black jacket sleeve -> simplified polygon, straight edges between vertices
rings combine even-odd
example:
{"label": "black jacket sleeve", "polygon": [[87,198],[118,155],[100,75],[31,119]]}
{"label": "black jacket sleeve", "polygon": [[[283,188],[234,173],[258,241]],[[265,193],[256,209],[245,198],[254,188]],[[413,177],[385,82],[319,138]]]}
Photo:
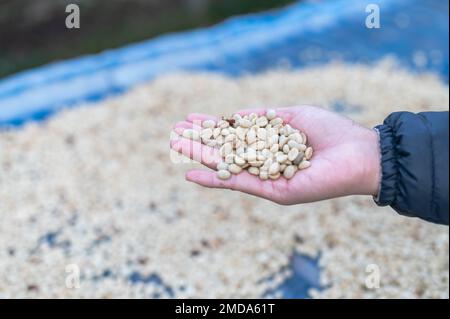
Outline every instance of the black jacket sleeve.
{"label": "black jacket sleeve", "polygon": [[389,205],[400,214],[413,217],[418,217],[431,222],[449,225],[449,112],[427,112],[415,114],[408,112],[396,112],[388,116],[382,125],[376,127],[379,133],[380,141],[382,178],[379,193],[376,199],[377,204],[381,206]]}

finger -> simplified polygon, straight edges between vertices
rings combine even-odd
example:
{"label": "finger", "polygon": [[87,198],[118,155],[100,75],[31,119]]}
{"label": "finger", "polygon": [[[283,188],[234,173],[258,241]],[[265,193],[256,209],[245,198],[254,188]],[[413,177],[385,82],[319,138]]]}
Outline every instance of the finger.
{"label": "finger", "polygon": [[[278,115],[283,118],[283,120],[287,123],[288,123],[293,120],[292,119],[296,118],[300,118],[301,119],[309,113],[310,114],[316,114],[323,113],[323,110],[319,108],[306,105],[302,105],[300,106],[294,106],[278,108],[276,109],[277,115]],[[299,122],[302,123],[302,121]]]}
{"label": "finger", "polygon": [[218,117],[211,115],[200,113],[191,113],[187,116],[186,120],[189,122],[196,123],[200,123],[206,120],[212,120],[217,123],[219,119]]}
{"label": "finger", "polygon": [[174,126],[174,130],[176,133],[181,135],[184,130],[187,129],[193,129],[200,132],[202,128],[195,123],[190,122],[186,121],[179,121],[181,122],[177,122]]}
{"label": "finger", "polygon": [[274,194],[272,181],[260,181],[257,176],[252,175],[245,171],[238,174],[232,174],[228,180],[222,180],[218,178],[216,172],[198,169],[194,169],[186,172],[186,179],[199,185],[210,188],[216,188],[236,190],[252,195],[268,199],[271,199],[271,194]]}
{"label": "finger", "polygon": [[[282,118],[285,123],[289,123],[293,116],[293,112],[287,108],[279,108],[275,109],[276,112],[276,116]],[[237,111],[236,113],[240,114],[241,116],[248,115],[252,113],[254,113],[258,115],[259,116],[265,115],[267,111],[267,108],[254,108],[250,109],[245,109]]]}
{"label": "finger", "polygon": [[279,117],[284,120],[283,121],[284,123],[289,124],[294,116],[293,110],[291,110],[288,108],[278,108],[274,110],[276,111],[276,117]]}
{"label": "finger", "polygon": [[177,123],[176,123],[173,129],[174,132],[181,136],[182,136],[184,130],[192,128],[192,124],[182,123],[183,122],[179,122]]}
{"label": "finger", "polygon": [[259,116],[263,115],[266,113],[266,109],[264,108],[247,108],[249,109],[244,109],[236,111],[235,114],[238,114],[242,116],[252,114],[250,113],[254,113],[258,115]]}
{"label": "finger", "polygon": [[217,164],[222,161],[222,159],[217,148],[210,147],[203,144],[199,142],[184,138],[180,138],[171,140],[171,148],[176,151],[186,156],[195,161],[199,162],[208,167],[212,169],[216,169]]}
{"label": "finger", "polygon": [[174,126],[174,128],[180,128],[187,129],[192,128],[193,124],[193,123],[186,121],[181,121],[177,122]]}

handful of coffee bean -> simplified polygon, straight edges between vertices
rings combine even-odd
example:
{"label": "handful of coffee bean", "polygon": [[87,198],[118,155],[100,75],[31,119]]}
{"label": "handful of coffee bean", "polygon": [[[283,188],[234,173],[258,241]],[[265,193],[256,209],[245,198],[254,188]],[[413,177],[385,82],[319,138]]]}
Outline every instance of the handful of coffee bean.
{"label": "handful of coffee bean", "polygon": [[254,113],[242,116],[236,113],[229,119],[223,119],[217,122],[210,120],[203,121],[201,130],[187,129],[183,131],[183,137],[198,141],[208,146],[218,148],[222,161],[217,166],[217,174],[220,179],[229,179],[232,174],[239,174],[242,170],[246,170],[251,174],[257,176],[262,180],[276,180],[282,175],[287,179],[291,179],[298,170],[306,169],[311,165],[310,160],[313,154],[312,146],[307,146],[307,136],[302,132],[284,123],[282,118],[278,117],[275,110],[268,109],[265,115],[258,116]]}

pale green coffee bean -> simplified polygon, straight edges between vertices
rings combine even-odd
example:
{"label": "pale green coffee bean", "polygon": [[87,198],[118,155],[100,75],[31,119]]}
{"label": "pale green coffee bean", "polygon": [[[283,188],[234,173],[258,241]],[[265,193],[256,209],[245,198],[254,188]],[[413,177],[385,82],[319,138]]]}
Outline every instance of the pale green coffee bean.
{"label": "pale green coffee bean", "polygon": [[193,134],[193,130],[191,129],[185,129],[184,131],[183,129],[182,136],[185,138],[191,139]]}
{"label": "pale green coffee bean", "polygon": [[243,158],[239,156],[235,156],[234,159],[234,161],[237,165],[242,166],[245,164],[246,164],[246,162]]}
{"label": "pale green coffee bean", "polygon": [[260,127],[265,127],[268,123],[268,119],[264,116],[262,116],[256,119],[256,125]]}
{"label": "pale green coffee bean", "polygon": [[305,152],[305,156],[306,160],[312,159],[311,158],[313,154],[313,151],[312,147],[307,147],[309,148],[306,148]]}
{"label": "pale green coffee bean", "polygon": [[266,112],[266,116],[268,120],[271,120],[275,118],[276,116],[276,111],[273,109],[268,109]]}
{"label": "pale green coffee bean", "polygon": [[294,141],[298,143],[299,144],[301,144],[302,138],[300,134],[301,133],[293,133],[289,135],[288,138],[289,141]]}
{"label": "pale green coffee bean", "polygon": [[233,152],[233,148],[231,143],[224,143],[219,150],[219,154],[223,157],[225,157]]}
{"label": "pale green coffee bean", "polygon": [[251,166],[248,168],[248,172],[253,175],[259,175],[259,168],[257,167]]}
{"label": "pale green coffee bean", "polygon": [[224,137],[220,135],[220,136],[216,138],[217,143],[220,147],[221,146],[224,144]]}
{"label": "pale green coffee bean", "polygon": [[266,158],[272,157],[272,151],[271,153],[269,149],[263,149],[261,152],[262,155]]}
{"label": "pale green coffee bean", "polygon": [[301,144],[305,144],[306,146],[307,142],[307,138],[306,134],[302,132],[301,134],[300,132],[300,134],[302,138]]}
{"label": "pale green coffee bean", "polygon": [[291,139],[293,140],[289,140],[287,144],[290,148],[295,148],[299,149],[301,144],[296,141],[297,140]]}
{"label": "pale green coffee bean", "polygon": [[270,152],[275,153],[279,151],[279,145],[277,144],[273,144],[270,148]]}
{"label": "pale green coffee bean", "polygon": [[233,114],[232,118],[237,122],[242,119],[242,116],[240,114],[236,113],[234,114]]}
{"label": "pale green coffee bean", "polygon": [[271,125],[269,124],[270,125],[266,126],[266,130],[268,131],[268,135],[271,136],[275,135],[278,139],[279,131],[277,128],[272,128],[274,127],[267,128]]}
{"label": "pale green coffee bean", "polygon": [[291,179],[295,174],[298,168],[296,167],[298,166],[290,165],[288,166],[287,166],[283,172],[283,176],[287,179]]}
{"label": "pale green coffee bean", "polygon": [[257,131],[257,135],[258,139],[262,140],[266,140],[267,138],[267,130],[264,128],[258,128]]}
{"label": "pale green coffee bean", "polygon": [[227,142],[235,142],[236,140],[236,135],[234,134],[228,134],[230,135],[226,135],[224,141]]}
{"label": "pale green coffee bean", "polygon": [[228,166],[229,166],[228,164],[224,162],[221,162],[217,164],[216,169],[219,170],[228,170]]}
{"label": "pale green coffee bean", "polygon": [[228,167],[228,169],[231,173],[235,174],[239,174],[242,170],[242,168],[238,165],[234,164],[230,164]]}
{"label": "pale green coffee bean", "polygon": [[299,169],[302,170],[300,169],[305,169],[311,166],[311,163],[307,160],[303,160],[298,166]]}
{"label": "pale green coffee bean", "polygon": [[231,177],[231,173],[227,170],[219,170],[217,173],[218,178],[224,180],[226,180],[230,178]]}
{"label": "pale green coffee bean", "polygon": [[276,159],[279,164],[280,162],[280,164],[285,162],[288,158],[288,155],[287,155],[283,153],[276,155]]}
{"label": "pale green coffee bean", "polygon": [[261,150],[265,149],[266,145],[266,142],[264,141],[260,141],[262,140],[256,142],[256,148],[257,150]]}
{"label": "pale green coffee bean", "polygon": [[266,159],[267,158],[263,155],[261,154],[263,153],[259,152],[257,154],[257,161],[263,161],[263,163]]}
{"label": "pale green coffee bean", "polygon": [[212,120],[206,120],[202,122],[202,127],[204,128],[208,128],[213,129],[215,127],[216,123]]}
{"label": "pale green coffee bean", "polygon": [[275,157],[280,156],[284,154],[282,151],[279,151],[275,153],[274,154]]}
{"label": "pale green coffee bean", "polygon": [[285,126],[281,128],[280,133],[285,136],[287,137],[290,133],[287,127]]}
{"label": "pale green coffee bean", "polygon": [[213,135],[213,130],[210,128],[206,128],[201,131],[201,138],[204,139],[210,139]]}
{"label": "pale green coffee bean", "polygon": [[296,158],[295,160],[294,158],[293,164],[295,165],[299,165],[303,159],[304,157],[304,152],[300,151],[299,152],[299,153]]}
{"label": "pale green coffee bean", "polygon": [[217,128],[218,127],[222,129],[226,129],[225,128],[229,127],[229,122],[224,120],[220,120],[217,124]]}
{"label": "pale green coffee bean", "polygon": [[285,128],[285,131],[287,135],[289,135],[296,132],[295,131],[289,124],[286,124],[284,128]]}
{"label": "pale green coffee bean", "polygon": [[263,165],[264,163],[264,161],[250,161],[248,162],[251,166],[255,167],[259,167]]}
{"label": "pale green coffee bean", "polygon": [[214,128],[213,131],[213,136],[215,139],[218,138],[221,132],[221,130],[218,126],[217,128]]}
{"label": "pale green coffee bean", "polygon": [[280,147],[284,147],[285,143],[288,142],[288,138],[286,136],[282,135],[279,138],[279,143]]}
{"label": "pale green coffee bean", "polygon": [[281,175],[279,171],[278,173],[274,174],[269,174],[269,178],[273,180],[277,180],[280,176]]}
{"label": "pale green coffee bean", "polygon": [[257,159],[257,155],[255,150],[251,148],[249,148],[245,154],[244,152],[245,156],[244,158],[249,162],[254,161]]}
{"label": "pale green coffee bean", "polygon": [[274,144],[277,144],[279,139],[278,136],[279,135],[271,135],[269,139],[268,140],[268,145],[271,146]]}
{"label": "pale green coffee bean", "polygon": [[263,166],[266,167],[267,171],[271,165],[272,165],[273,161],[272,157],[268,158],[264,163]]}
{"label": "pale green coffee bean", "polygon": [[244,153],[245,151],[245,147],[241,146],[239,146],[238,148],[237,146],[235,153],[238,155],[240,155]]}
{"label": "pale green coffee bean", "polygon": [[261,180],[266,180],[270,177],[269,176],[268,172],[260,169],[259,176]]}
{"label": "pale green coffee bean", "polygon": [[239,126],[246,128],[250,128],[252,126],[252,122],[249,119],[243,118],[239,121]]}
{"label": "pale green coffee bean", "polygon": [[296,148],[292,148],[289,152],[287,156],[288,158],[288,160],[292,161],[296,159],[299,153],[299,150]]}
{"label": "pale green coffee bean", "polygon": [[217,141],[213,139],[208,139],[210,140],[204,140],[203,143],[208,146],[211,147],[215,147],[217,145]]}
{"label": "pale green coffee bean", "polygon": [[231,153],[231,154],[226,155],[224,160],[225,160],[226,163],[230,164],[234,163],[234,161],[235,155]]}
{"label": "pale green coffee bean", "polygon": [[246,141],[249,144],[253,144],[257,139],[255,130],[251,129],[247,132]]}
{"label": "pale green coffee bean", "polygon": [[255,142],[252,144],[247,145],[247,149],[250,150],[255,151],[256,153],[257,149],[257,143]]}
{"label": "pale green coffee bean", "polygon": [[245,141],[246,137],[246,133],[247,133],[245,129],[241,127],[237,127],[239,128],[236,128],[236,134],[240,140]]}
{"label": "pale green coffee bean", "polygon": [[269,175],[273,175],[277,173],[279,173],[280,168],[280,164],[277,162],[273,163],[272,163],[269,168],[268,173],[269,171]]}
{"label": "pale green coffee bean", "polygon": [[235,139],[234,144],[235,142],[236,153],[237,151],[237,150],[241,148],[245,149],[247,146],[247,144],[239,139]]}
{"label": "pale green coffee bean", "polygon": [[270,121],[269,123],[274,127],[282,124],[283,122],[283,120],[281,118],[277,117],[271,120]]}

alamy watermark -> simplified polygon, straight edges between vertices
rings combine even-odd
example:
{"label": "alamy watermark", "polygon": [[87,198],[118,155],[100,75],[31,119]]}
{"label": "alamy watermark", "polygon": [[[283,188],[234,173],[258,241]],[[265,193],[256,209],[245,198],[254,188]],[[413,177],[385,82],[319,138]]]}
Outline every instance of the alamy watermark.
{"label": "alamy watermark", "polygon": [[66,28],[71,29],[79,29],[80,27],[80,9],[78,5],[74,4],[70,4],[66,6],[65,12],[68,13],[68,14],[65,21]]}
{"label": "alamy watermark", "polygon": [[[202,144],[200,141],[196,141],[191,139],[183,138],[182,134],[180,135],[177,133],[172,131],[170,134],[171,143],[175,146],[175,150],[173,149],[170,150],[170,159],[173,164],[186,163],[190,163],[201,162],[206,165],[216,165],[219,163],[218,158],[218,154],[219,150],[217,148]],[[193,128],[199,135],[202,125],[202,120],[193,120]]]}
{"label": "alamy watermark", "polygon": [[380,9],[379,5],[375,4],[368,4],[365,9],[365,12],[368,13],[368,14],[365,20],[365,24],[366,28],[371,29],[378,29],[381,27],[380,18]]}
{"label": "alamy watermark", "polygon": [[76,289],[80,288],[80,270],[77,264],[67,264],[65,268],[66,277],[65,282],[66,288],[71,289]]}
{"label": "alamy watermark", "polygon": [[[380,17],[380,9],[379,5],[371,3],[366,6],[365,11],[368,14],[365,20],[365,24],[366,28],[373,29],[377,29],[381,28]],[[71,29],[80,29],[80,7],[76,4],[67,4],[65,11],[68,14],[65,21],[66,28]]]}
{"label": "alamy watermark", "polygon": [[365,281],[365,285],[367,289],[376,289],[380,288],[380,280],[381,276],[380,267],[376,264],[368,264],[366,268],[366,273],[368,274],[366,277]]}

